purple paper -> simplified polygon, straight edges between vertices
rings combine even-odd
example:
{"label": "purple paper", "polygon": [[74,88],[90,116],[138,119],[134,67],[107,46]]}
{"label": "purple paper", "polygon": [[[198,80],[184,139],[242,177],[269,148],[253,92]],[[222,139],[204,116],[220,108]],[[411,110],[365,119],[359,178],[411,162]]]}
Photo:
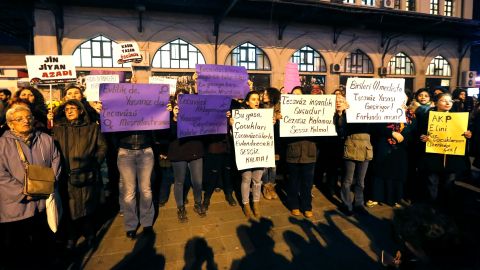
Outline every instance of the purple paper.
{"label": "purple paper", "polygon": [[166,84],[130,84],[126,83],[112,84],[100,84],[100,100],[102,101],[103,107],[100,115],[102,132],[130,131],[141,130],[149,130],[166,129],[170,127],[169,120],[169,113],[166,108],[169,101],[169,86]]}
{"label": "purple paper", "polygon": [[210,64],[196,64],[196,72],[198,76],[197,81],[197,89],[199,94],[204,95],[224,95],[233,98],[244,98],[249,91],[248,80],[248,75],[246,69],[240,66],[212,65]]}
{"label": "purple paper", "polygon": [[202,135],[213,134],[227,134],[227,122],[226,113],[230,107],[231,99],[229,96],[215,95],[191,95],[183,94],[179,96],[178,102],[179,106],[177,137],[179,138]]}

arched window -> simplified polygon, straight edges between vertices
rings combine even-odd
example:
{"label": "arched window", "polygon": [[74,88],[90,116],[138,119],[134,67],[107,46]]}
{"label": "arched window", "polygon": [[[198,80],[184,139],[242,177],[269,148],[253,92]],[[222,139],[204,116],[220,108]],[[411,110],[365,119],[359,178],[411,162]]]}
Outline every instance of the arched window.
{"label": "arched window", "polygon": [[309,46],[304,46],[304,47],[296,51],[291,58],[291,62],[298,64],[299,72],[326,72],[327,70],[326,64],[324,58],[315,50]]}
{"label": "arched window", "polygon": [[357,50],[353,52],[345,58],[344,63],[344,72],[348,73],[365,74],[370,74],[374,73],[373,64],[370,58],[365,53],[358,49]]}
{"label": "arched window", "polygon": [[116,60],[113,57],[113,44],[118,44],[107,37],[100,35],[96,37],[86,41],[76,48],[73,54],[76,67],[129,67],[132,65],[130,63],[122,64],[118,64]]}
{"label": "arched window", "polygon": [[388,66],[388,74],[397,75],[414,75],[414,65],[409,57],[405,54],[401,52],[400,52],[390,59]]}
{"label": "arched window", "polygon": [[155,54],[152,61],[152,67],[158,68],[181,69],[194,69],[196,64],[205,64],[205,60],[202,54],[196,47],[189,43],[181,39],[177,39],[170,42],[161,47]]}
{"label": "arched window", "polygon": [[426,75],[439,76],[444,76],[446,77],[451,76],[451,68],[449,63],[444,57],[439,55],[432,59],[432,60],[429,65],[427,70]]}
{"label": "arched window", "polygon": [[246,42],[233,49],[231,53],[227,57],[225,63],[227,65],[238,66],[242,66],[249,70],[271,70],[270,62],[267,56],[263,51],[263,50],[249,42]]}

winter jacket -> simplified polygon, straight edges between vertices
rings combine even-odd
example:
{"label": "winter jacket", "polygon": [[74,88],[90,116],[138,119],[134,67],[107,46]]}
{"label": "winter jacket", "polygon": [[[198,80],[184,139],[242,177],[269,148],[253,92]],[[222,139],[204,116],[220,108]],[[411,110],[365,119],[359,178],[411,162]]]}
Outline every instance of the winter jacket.
{"label": "winter jacket", "polygon": [[[65,118],[64,105],[60,107],[52,130],[54,138],[62,155],[64,173],[62,179],[63,187],[66,187],[63,193],[68,195],[68,202],[71,218],[74,220],[93,213],[98,203],[101,181],[99,181],[99,168],[101,163],[105,157],[107,146],[98,124],[90,122],[89,116],[81,102],[74,101],[83,112],[77,121],[70,122]],[[72,185],[71,177],[92,178],[91,183],[82,186]]]}
{"label": "winter jacket", "polygon": [[37,212],[41,212],[45,210],[45,199],[40,199],[32,201],[26,201],[23,191],[25,171],[23,163],[20,159],[15,141],[19,141],[26,158],[29,163],[53,168],[57,180],[59,179],[61,170],[61,158],[57,149],[51,136],[35,130],[30,146],[14,135],[8,129],[0,139],[0,223],[12,222],[26,219],[34,216]]}
{"label": "winter jacket", "polygon": [[296,138],[287,141],[286,158],[286,163],[298,163],[302,164],[311,163],[315,163],[317,158],[317,150],[315,142],[306,138]]}
{"label": "winter jacket", "polygon": [[170,141],[168,153],[168,159],[173,162],[180,161],[190,161],[198,159],[203,158],[204,154],[204,145],[202,140],[198,137],[177,138],[177,122],[173,121],[170,121]]}

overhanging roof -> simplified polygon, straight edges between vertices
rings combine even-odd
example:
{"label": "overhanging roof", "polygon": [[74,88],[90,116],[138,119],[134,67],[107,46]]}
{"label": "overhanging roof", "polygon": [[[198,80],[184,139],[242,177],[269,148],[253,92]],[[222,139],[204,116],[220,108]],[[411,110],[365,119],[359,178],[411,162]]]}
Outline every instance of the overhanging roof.
{"label": "overhanging roof", "polygon": [[[16,43],[31,52],[33,40],[32,36],[34,23],[33,18],[34,7],[61,10],[65,6],[75,6],[137,10],[143,12],[156,11],[205,15],[214,17],[219,24],[226,17],[257,19],[271,21],[284,28],[293,23],[301,23],[346,28],[371,29],[391,33],[405,33],[441,37],[458,38],[467,41],[475,41],[480,40],[480,22],[475,20],[466,20],[461,18],[432,15],[422,13],[370,7],[315,0],[198,0],[66,0],[62,1],[48,0],[35,2],[31,1],[9,1],[0,3],[0,9],[3,13],[0,17],[0,45]],[[61,12],[56,16],[63,16]]]}

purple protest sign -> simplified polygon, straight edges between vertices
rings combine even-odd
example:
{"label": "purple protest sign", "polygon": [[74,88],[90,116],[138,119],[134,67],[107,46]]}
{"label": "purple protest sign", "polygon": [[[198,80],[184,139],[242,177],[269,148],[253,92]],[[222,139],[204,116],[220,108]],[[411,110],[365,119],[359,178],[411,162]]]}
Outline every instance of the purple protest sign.
{"label": "purple protest sign", "polygon": [[185,137],[212,134],[227,134],[227,122],[226,113],[230,107],[231,99],[229,96],[215,95],[191,95],[183,94],[179,96],[178,102],[179,106],[178,122],[177,137],[181,138]]}
{"label": "purple protest sign", "polygon": [[112,84],[100,84],[100,99],[103,103],[103,107],[100,115],[102,132],[130,131],[141,130],[150,130],[165,129],[169,128],[169,113],[166,109],[169,99],[169,86],[166,84],[130,84],[126,83]]}
{"label": "purple protest sign", "polygon": [[248,80],[248,75],[246,70],[244,67],[236,66],[216,65],[206,64],[196,64],[196,72],[198,76],[197,81],[197,89],[199,94],[204,95],[224,95],[233,98],[244,98],[249,91]]}

